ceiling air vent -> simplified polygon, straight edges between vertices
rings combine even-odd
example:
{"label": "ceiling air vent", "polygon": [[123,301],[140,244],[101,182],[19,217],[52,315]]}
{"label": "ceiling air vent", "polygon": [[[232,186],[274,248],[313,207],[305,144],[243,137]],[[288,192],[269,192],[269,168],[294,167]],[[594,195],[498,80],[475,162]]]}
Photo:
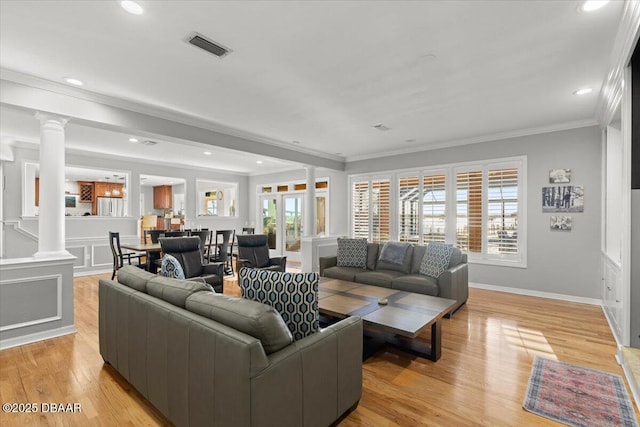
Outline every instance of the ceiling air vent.
{"label": "ceiling air vent", "polygon": [[379,123],[379,124],[372,125],[372,127],[380,131],[386,131],[390,130],[390,128],[383,124]]}
{"label": "ceiling air vent", "polygon": [[197,33],[193,33],[188,37],[187,41],[191,44],[200,48],[216,56],[221,58],[225,56],[231,52],[231,50],[220,45],[212,41]]}
{"label": "ceiling air vent", "polygon": [[140,142],[141,144],[149,146],[153,146],[158,144],[158,142],[149,140],[145,140]]}

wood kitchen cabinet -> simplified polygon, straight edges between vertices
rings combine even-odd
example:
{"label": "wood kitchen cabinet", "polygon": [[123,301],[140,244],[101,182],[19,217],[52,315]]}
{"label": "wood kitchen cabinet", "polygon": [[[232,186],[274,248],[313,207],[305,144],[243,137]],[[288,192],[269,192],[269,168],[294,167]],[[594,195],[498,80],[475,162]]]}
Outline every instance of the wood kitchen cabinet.
{"label": "wood kitchen cabinet", "polygon": [[123,189],[124,185],[120,183],[99,182],[95,182],[94,185],[95,197],[110,197],[121,198],[123,195]]}
{"label": "wood kitchen cabinet", "polygon": [[164,185],[162,186],[157,186],[153,187],[154,191],[154,209],[172,209],[172,187],[168,185]]}

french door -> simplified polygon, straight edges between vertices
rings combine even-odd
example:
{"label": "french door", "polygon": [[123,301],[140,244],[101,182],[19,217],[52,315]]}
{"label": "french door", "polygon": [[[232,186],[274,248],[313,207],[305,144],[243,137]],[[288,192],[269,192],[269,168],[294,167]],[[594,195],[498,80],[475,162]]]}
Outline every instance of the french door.
{"label": "french door", "polygon": [[303,194],[270,194],[260,196],[260,213],[261,217],[258,223],[262,225],[262,230],[256,230],[257,233],[261,232],[269,237],[267,241],[270,251],[273,256],[286,256],[293,261],[300,261],[300,248],[302,232],[303,216]]}

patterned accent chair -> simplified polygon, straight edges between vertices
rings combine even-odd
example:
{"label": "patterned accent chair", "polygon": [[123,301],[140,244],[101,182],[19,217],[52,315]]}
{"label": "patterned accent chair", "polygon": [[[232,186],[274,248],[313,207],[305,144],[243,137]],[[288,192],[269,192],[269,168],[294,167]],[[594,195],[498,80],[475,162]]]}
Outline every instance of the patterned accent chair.
{"label": "patterned accent chair", "polygon": [[319,277],[318,273],[292,273],[246,268],[241,268],[238,281],[243,298],[263,303],[273,307],[282,317],[293,337],[294,342],[319,331],[318,285]]}
{"label": "patterned accent chair", "polygon": [[269,254],[269,248],[267,242],[268,236],[261,234],[253,235],[237,235],[238,256],[237,267],[238,272],[243,267],[263,269],[274,271],[279,271],[284,272],[286,269],[286,263],[287,257],[275,257],[271,258]]}
{"label": "patterned accent chair", "polygon": [[203,280],[208,284],[212,286],[217,293],[223,293],[224,263],[205,263],[200,238],[197,236],[189,236],[187,237],[159,238],[160,245],[164,254],[168,254],[177,259],[181,266],[187,280],[194,280],[199,281]]}

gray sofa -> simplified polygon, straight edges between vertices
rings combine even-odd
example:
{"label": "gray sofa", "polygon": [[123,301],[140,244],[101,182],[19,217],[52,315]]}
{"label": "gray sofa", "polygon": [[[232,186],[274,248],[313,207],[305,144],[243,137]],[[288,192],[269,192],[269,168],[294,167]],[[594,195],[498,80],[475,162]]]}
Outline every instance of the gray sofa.
{"label": "gray sofa", "polygon": [[420,274],[420,265],[426,250],[426,246],[412,245],[407,251],[402,264],[395,264],[379,260],[379,255],[383,245],[376,243],[368,243],[367,248],[367,258],[366,269],[337,266],[337,256],[325,257],[320,257],[319,262],[320,275],[325,277],[390,288],[410,292],[452,299],[457,301],[450,314],[454,312],[468,300],[468,275],[467,256],[458,249],[454,248],[448,267],[437,279]]}
{"label": "gray sofa", "polygon": [[362,320],[357,317],[348,318],[293,343],[289,330],[279,314],[268,305],[208,291],[202,283],[159,277],[134,267],[126,266],[118,271],[118,282],[106,279],[99,280],[99,343],[101,356],[176,426],[328,426],[357,405],[362,391]]}

